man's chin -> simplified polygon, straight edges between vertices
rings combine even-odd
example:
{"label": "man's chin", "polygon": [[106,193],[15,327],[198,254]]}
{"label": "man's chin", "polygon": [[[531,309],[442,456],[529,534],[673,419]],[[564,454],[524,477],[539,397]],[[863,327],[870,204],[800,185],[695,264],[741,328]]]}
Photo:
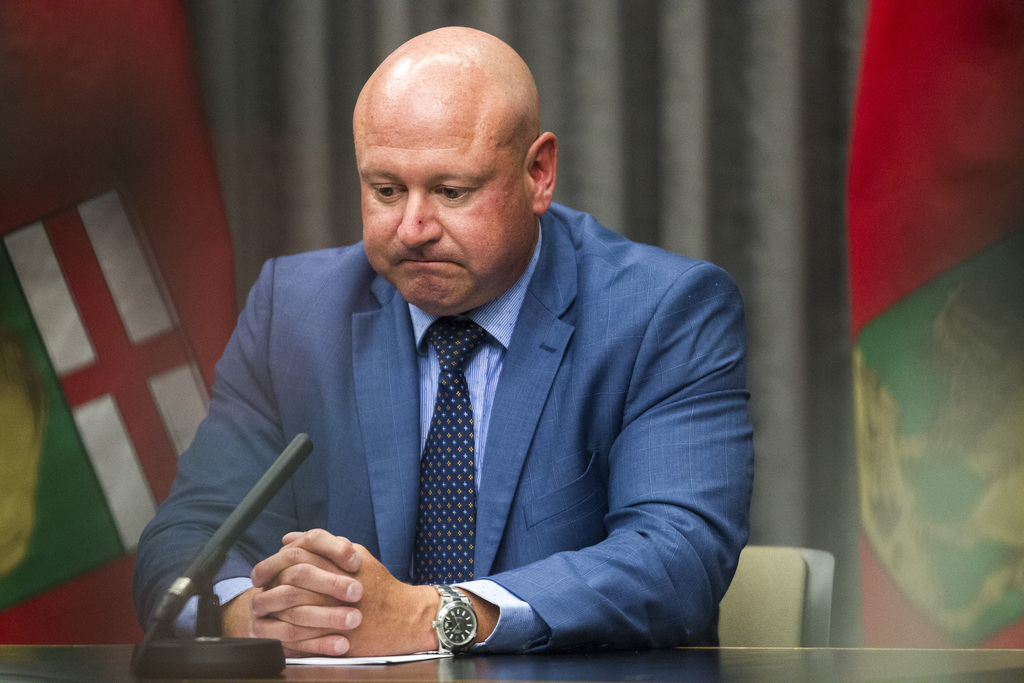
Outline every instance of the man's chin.
{"label": "man's chin", "polygon": [[477,305],[472,302],[473,289],[470,283],[464,282],[460,277],[444,276],[436,273],[428,274],[420,274],[415,277],[399,278],[393,282],[405,300],[432,315],[442,316],[462,313]]}
{"label": "man's chin", "polygon": [[428,314],[440,316],[454,315],[465,311],[464,302],[465,297],[459,296],[443,287],[426,285],[419,283],[414,286],[398,287],[405,300]]}

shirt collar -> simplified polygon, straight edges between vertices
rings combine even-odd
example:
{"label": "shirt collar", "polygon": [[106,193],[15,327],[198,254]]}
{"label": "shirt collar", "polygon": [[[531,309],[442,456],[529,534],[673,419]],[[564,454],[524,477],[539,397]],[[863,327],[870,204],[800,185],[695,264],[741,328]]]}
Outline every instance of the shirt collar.
{"label": "shirt collar", "polygon": [[[539,259],[542,237],[541,231],[538,229],[538,239],[531,259],[526,269],[514,285],[499,297],[464,314],[478,324],[505,348],[508,348],[518,315],[527,290],[528,285]],[[430,325],[441,316],[430,315],[411,303],[408,304],[413,324],[417,349],[420,354],[426,353],[424,338]]]}

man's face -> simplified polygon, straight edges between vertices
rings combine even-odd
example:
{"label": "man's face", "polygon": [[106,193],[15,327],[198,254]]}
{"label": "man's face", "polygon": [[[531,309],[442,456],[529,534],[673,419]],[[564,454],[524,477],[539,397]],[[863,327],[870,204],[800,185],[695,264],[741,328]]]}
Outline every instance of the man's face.
{"label": "man's face", "polygon": [[524,157],[527,152],[512,145],[498,145],[494,129],[476,107],[447,103],[427,102],[393,111],[377,107],[368,115],[357,115],[355,123],[355,147],[360,178],[364,245],[370,264],[380,275],[397,287],[406,300],[433,315],[459,314],[496,298],[514,284],[527,266],[536,243],[538,229],[531,186]]}

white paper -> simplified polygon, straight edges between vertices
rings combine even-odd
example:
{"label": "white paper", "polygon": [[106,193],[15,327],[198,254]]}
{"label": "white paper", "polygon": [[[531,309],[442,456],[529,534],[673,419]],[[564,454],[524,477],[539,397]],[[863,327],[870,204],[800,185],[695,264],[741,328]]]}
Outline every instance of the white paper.
{"label": "white paper", "polygon": [[291,665],[322,666],[342,666],[379,665],[403,663],[451,657],[451,653],[428,652],[404,655],[373,657],[310,657],[286,658],[286,664]]}

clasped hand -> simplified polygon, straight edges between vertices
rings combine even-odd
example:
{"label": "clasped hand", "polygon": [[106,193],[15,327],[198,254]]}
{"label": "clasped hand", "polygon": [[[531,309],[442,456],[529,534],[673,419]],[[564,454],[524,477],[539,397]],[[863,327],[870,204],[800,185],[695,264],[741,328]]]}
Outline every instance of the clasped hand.
{"label": "clasped hand", "polygon": [[397,580],[364,547],[320,529],[286,534],[279,551],[254,567],[251,577],[254,587],[228,603],[223,614],[225,635],[270,638],[281,640],[287,655],[363,656],[410,653],[435,649],[438,641],[430,624],[438,609],[440,598],[433,587],[408,585]]}

